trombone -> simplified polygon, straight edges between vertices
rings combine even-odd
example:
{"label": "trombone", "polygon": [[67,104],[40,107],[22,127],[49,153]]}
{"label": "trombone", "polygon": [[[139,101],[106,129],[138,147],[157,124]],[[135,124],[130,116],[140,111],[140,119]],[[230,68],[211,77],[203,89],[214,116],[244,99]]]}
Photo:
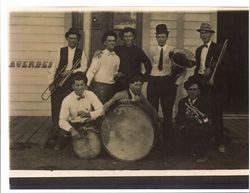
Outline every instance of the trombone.
{"label": "trombone", "polygon": [[[61,76],[62,72],[66,69],[66,65],[59,71],[55,77],[53,82],[42,92],[41,96],[42,100],[48,100],[52,95],[58,87],[62,87],[66,80],[68,80],[68,79],[80,63],[81,61],[81,56],[75,63],[69,72],[66,76],[62,78]],[[54,86],[53,90],[51,90],[49,95],[46,96],[47,91],[51,89],[50,88],[51,85],[55,85]]]}
{"label": "trombone", "polygon": [[226,39],[221,50],[219,57],[216,63],[215,64],[214,69],[210,78],[207,82],[208,85],[212,85],[213,87],[214,83],[214,78],[218,65],[221,63],[225,53],[228,43],[228,39]]}
{"label": "trombone", "polygon": [[197,108],[190,104],[186,103],[184,104],[187,106],[187,110],[188,112],[192,112],[194,115],[196,119],[200,124],[207,123],[208,123],[208,117],[203,113],[197,109]]}

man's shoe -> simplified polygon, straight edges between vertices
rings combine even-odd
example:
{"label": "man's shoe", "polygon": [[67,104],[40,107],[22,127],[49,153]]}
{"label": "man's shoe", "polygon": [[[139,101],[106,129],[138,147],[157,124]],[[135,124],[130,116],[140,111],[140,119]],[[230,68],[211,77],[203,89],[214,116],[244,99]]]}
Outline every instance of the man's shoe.
{"label": "man's shoe", "polygon": [[218,147],[218,152],[223,153],[225,153],[226,149],[225,151],[225,147],[224,144],[220,144]]}
{"label": "man's shoe", "polygon": [[207,157],[203,157],[196,159],[196,163],[205,163],[207,161]]}

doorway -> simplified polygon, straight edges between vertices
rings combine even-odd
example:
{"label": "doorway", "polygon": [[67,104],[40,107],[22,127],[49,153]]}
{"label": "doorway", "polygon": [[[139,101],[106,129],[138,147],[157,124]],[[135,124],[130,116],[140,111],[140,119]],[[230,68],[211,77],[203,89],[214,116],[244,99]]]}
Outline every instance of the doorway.
{"label": "doorway", "polygon": [[248,30],[249,28],[248,11],[219,11],[217,16],[218,20],[217,25],[218,32],[217,33],[217,41],[222,44],[226,40],[224,39],[229,39],[227,50],[232,67],[232,72],[230,73],[228,83],[229,95],[227,99],[225,107],[226,107],[225,112],[228,113],[248,113],[249,96],[248,93],[249,89],[248,82],[248,75],[249,67],[248,69],[249,60],[248,62],[249,52],[249,34]]}
{"label": "doorway", "polygon": [[136,45],[140,47],[141,47],[142,27],[142,13],[126,12],[92,12],[91,21],[91,43],[89,59],[90,57],[91,59],[94,53],[97,49],[102,49],[104,48],[102,43],[101,40],[103,33],[108,30],[112,30],[115,31],[118,37],[117,41],[117,45],[120,45],[122,42],[119,36],[120,31],[125,27],[131,27],[136,29],[137,31]]}

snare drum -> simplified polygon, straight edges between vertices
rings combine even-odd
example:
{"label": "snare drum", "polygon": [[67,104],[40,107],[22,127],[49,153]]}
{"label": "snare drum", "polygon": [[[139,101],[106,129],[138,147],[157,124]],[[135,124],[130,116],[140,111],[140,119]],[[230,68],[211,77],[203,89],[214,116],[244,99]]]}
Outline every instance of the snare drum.
{"label": "snare drum", "polygon": [[142,158],[147,155],[153,146],[154,140],[154,130],[152,121],[147,113],[144,112],[140,107],[130,104],[121,104],[116,107],[109,112],[104,118],[101,129],[101,138],[105,148],[110,155],[120,160],[129,161],[133,161],[138,160]]}

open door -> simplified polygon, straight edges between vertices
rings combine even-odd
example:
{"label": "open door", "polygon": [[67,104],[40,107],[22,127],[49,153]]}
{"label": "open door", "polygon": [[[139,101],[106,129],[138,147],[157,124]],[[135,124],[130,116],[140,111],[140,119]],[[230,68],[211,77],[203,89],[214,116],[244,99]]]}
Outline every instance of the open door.
{"label": "open door", "polygon": [[248,98],[249,100],[248,91],[249,87],[248,84],[249,60],[248,62],[249,54],[249,20],[248,22],[249,15],[248,11],[219,11],[217,17],[218,15],[217,30],[217,41],[222,44],[227,37],[229,39],[229,43],[227,49],[228,54],[229,52],[229,58],[233,67],[233,71],[230,75],[229,83],[229,96],[226,102],[225,109],[226,113],[248,113]]}
{"label": "open door", "polygon": [[94,52],[98,49],[103,49],[103,45],[101,41],[102,36],[105,31],[110,30],[114,30],[118,36],[117,45],[121,44],[122,43],[119,37],[119,35],[120,31],[126,27],[132,27],[136,29],[137,31],[136,45],[141,46],[142,28],[142,13],[124,12],[93,12],[91,18],[91,41],[90,56],[88,57],[92,58]]}

